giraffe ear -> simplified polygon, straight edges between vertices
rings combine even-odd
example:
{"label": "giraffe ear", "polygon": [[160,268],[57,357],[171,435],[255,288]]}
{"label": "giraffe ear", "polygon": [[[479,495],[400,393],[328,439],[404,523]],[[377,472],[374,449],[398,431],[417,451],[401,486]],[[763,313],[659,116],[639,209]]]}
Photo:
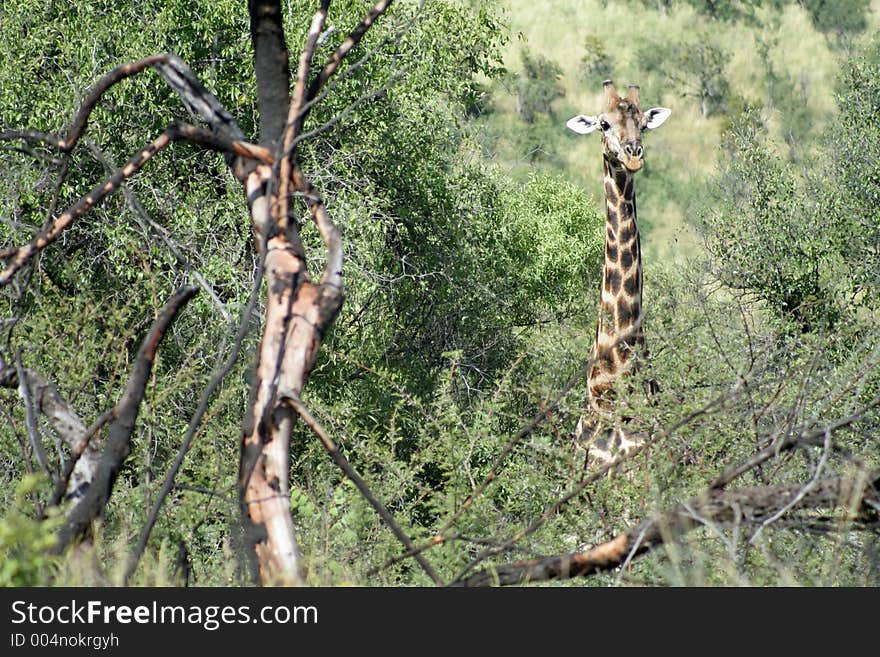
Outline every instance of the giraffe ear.
{"label": "giraffe ear", "polygon": [[571,130],[579,134],[588,134],[599,128],[599,118],[595,116],[578,115],[567,121],[566,126]]}
{"label": "giraffe ear", "polygon": [[671,110],[667,108],[659,107],[648,109],[644,114],[647,119],[647,122],[644,129],[649,130],[655,129],[661,126],[671,114]]}

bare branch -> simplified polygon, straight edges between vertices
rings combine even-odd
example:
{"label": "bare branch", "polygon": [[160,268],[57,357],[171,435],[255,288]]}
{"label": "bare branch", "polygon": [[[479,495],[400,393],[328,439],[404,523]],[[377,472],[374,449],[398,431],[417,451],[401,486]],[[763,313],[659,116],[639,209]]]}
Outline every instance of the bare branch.
{"label": "bare branch", "polygon": [[[52,499],[52,505],[57,506],[66,494],[70,498],[81,495],[92,481],[100,459],[100,449],[92,439],[103,426],[115,418],[116,408],[111,408],[100,415],[90,427],[86,430],[80,445],[73,449],[61,478],[57,484]],[[89,454],[87,466],[79,465],[85,452]],[[71,478],[75,471],[83,471],[81,475],[77,472],[77,476]]]}
{"label": "bare branch", "polygon": [[[185,258],[180,245],[163,226],[154,221],[135,193],[128,184],[122,183],[121,189],[137,223],[146,234],[145,237],[152,240],[157,235],[182,267],[193,276],[198,284],[209,297],[225,321],[231,323],[233,318],[220,298],[198,269]],[[96,159],[100,162],[111,172],[116,168],[107,155],[93,143],[88,142],[88,148]]]}
{"label": "bare branch", "polygon": [[172,132],[168,129],[130,159],[127,164],[97,186],[88,194],[80,199],[53,222],[51,226],[27,244],[21,247],[10,257],[11,261],[0,274],[0,285],[4,285],[38,253],[57,239],[61,233],[108,195],[117,189],[121,183],[135,173],[157,153],[169,145],[173,138]]}
{"label": "bare branch", "polygon": [[176,122],[171,124],[175,130],[174,139],[183,139],[211,150],[217,151],[272,165],[275,159],[273,153],[268,149],[237,138],[233,139],[220,134],[185,123]]}
{"label": "bare branch", "polygon": [[236,336],[231,350],[223,364],[213,372],[210,380],[203,390],[199,403],[191,418],[181,445],[149,514],[136,546],[129,558],[123,580],[126,584],[133,574],[144,551],[163,504],[175,485],[175,480],[185,457],[191,446],[210,402],[219,386],[231,370],[238,359],[244,340],[249,332],[251,315],[258,301],[265,270],[265,256],[266,250],[262,248],[257,271],[248,300],[242,311]]}
{"label": "bare branch", "polygon": [[[325,264],[320,282],[322,286],[322,296],[325,316],[330,315],[330,321],[336,315],[343,301],[342,297],[343,283],[342,273],[343,261],[341,234],[327,212],[323,200],[312,184],[302,173],[297,166],[292,174],[296,190],[301,193],[310,211],[314,222],[319,231],[327,251]],[[325,319],[326,326],[321,327],[322,334],[328,327],[330,322]]]}
{"label": "bare branch", "polygon": [[742,463],[727,468],[709,486],[713,489],[721,489],[738,477],[770,459],[801,444],[814,444],[819,439],[823,438],[864,418],[868,411],[880,405],[880,395],[878,395],[864,407],[852,414],[834,421],[825,426],[809,431],[805,428],[792,432],[786,436],[781,436],[774,440],[767,446]]}
{"label": "bare branch", "polygon": [[825,434],[824,447],[822,455],[811,480],[804,485],[791,500],[763,522],[758,528],[749,540],[749,543],[754,543],[763,530],[781,517],[794,507],[813,489],[817,486],[831,450],[831,431],[826,429]]}
{"label": "bare branch", "polygon": [[378,17],[386,11],[393,0],[380,0],[366,15],[358,25],[354,28],[346,39],[341,43],[315,79],[310,84],[306,98],[308,100],[313,99],[336,71],[341,63],[351,50],[356,46]]}
{"label": "bare branch", "polygon": [[168,60],[166,55],[155,55],[137,61],[123,64],[115,68],[101,78],[88,92],[79,110],[75,116],[65,138],[58,141],[57,145],[64,153],[72,150],[85,130],[91,113],[104,93],[113,86],[125,79],[138,74],[147,68]]}
{"label": "bare branch", "polygon": [[110,194],[117,190],[125,181],[141,169],[149,160],[173,141],[182,139],[189,140],[210,148],[261,161],[272,160],[271,154],[265,149],[245,142],[229,140],[187,124],[172,122],[161,135],[131,158],[126,165],[119,169],[59,216],[51,225],[29,243],[14,251],[8,251],[3,259],[12,260],[0,274],[0,285],[5,285],[33,257],[56,240],[64,230],[70,227],[73,223]]}
{"label": "bare branch", "polygon": [[39,465],[54,483],[58,476],[53,472],[48,463],[48,458],[37,425],[36,415],[31,397],[27,373],[22,364],[20,348],[16,354],[16,371],[18,379],[18,389],[25,407],[25,423],[35,456]]}
{"label": "bare branch", "polygon": [[11,130],[0,132],[0,141],[20,140],[45,144],[61,150],[67,142],[53,134],[29,130]]}
{"label": "bare branch", "polygon": [[280,141],[281,147],[281,152],[287,154],[288,157],[292,157],[291,142],[298,134],[304,117],[303,111],[304,105],[308,99],[306,86],[316,46],[325,22],[331,0],[321,0],[320,6],[313,18],[301,54],[297,72],[297,77],[283,137]]}
{"label": "bare branch", "polygon": [[288,231],[291,180],[294,168],[295,154],[291,146],[301,124],[301,119],[297,118],[305,101],[306,83],[316,45],[325,21],[330,2],[326,0],[322,0],[319,8],[314,16],[301,53],[293,95],[282,136],[277,146],[279,164],[278,169],[278,206],[276,220],[280,231]]}
{"label": "bare branch", "polygon": [[[160,75],[178,95],[188,110],[196,117],[207,123],[211,130],[211,134],[224,141],[235,142],[243,141],[245,136],[232,115],[201,83],[187,64],[174,55],[167,55],[154,65]],[[214,150],[231,150],[227,148],[215,147]]]}
{"label": "bare branch", "polygon": [[65,522],[59,531],[57,544],[52,548],[54,553],[60,554],[78,538],[87,532],[93,520],[101,514],[109,499],[115,479],[130,451],[130,440],[132,435],[159,344],[178,312],[197,292],[197,287],[184,287],[175,292],[159,313],[138,352],[127,384],[122,396],[115,409],[114,420],[108,430],[108,435],[95,479],[68,514]]}

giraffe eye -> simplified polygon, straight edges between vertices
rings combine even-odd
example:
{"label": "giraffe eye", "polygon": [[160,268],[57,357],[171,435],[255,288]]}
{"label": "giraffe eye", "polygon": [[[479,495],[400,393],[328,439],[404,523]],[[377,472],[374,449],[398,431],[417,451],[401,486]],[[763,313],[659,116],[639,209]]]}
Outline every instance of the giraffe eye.
{"label": "giraffe eye", "polygon": [[609,122],[604,119],[600,119],[599,123],[601,131],[607,131],[610,127],[610,126]]}

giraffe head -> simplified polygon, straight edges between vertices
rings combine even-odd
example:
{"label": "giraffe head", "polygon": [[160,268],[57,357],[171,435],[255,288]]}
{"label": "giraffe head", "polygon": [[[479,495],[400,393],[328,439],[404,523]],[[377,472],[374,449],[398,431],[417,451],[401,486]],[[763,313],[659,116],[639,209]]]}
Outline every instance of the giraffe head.
{"label": "giraffe head", "polygon": [[570,129],[580,134],[587,134],[599,129],[602,133],[603,150],[606,158],[616,167],[622,166],[631,173],[637,172],[643,165],[642,133],[659,127],[671,115],[671,110],[663,107],[652,108],[643,112],[640,107],[639,86],[630,86],[626,97],[622,97],[617,93],[611,80],[606,80],[604,84],[606,99],[606,111],[598,116],[577,115],[565,124]]}

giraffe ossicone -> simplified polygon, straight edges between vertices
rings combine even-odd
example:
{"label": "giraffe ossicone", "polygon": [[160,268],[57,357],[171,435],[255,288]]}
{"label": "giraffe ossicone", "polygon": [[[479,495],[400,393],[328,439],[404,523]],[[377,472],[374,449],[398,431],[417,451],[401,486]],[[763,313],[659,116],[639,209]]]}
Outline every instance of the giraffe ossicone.
{"label": "giraffe ossicone", "polygon": [[[614,420],[611,403],[614,384],[620,378],[634,373],[639,353],[646,355],[643,321],[642,291],[643,283],[640,239],[636,217],[636,204],[633,177],[644,165],[643,133],[660,127],[671,114],[671,110],[662,106],[641,111],[638,86],[631,85],[623,98],[618,94],[611,79],[604,82],[606,107],[600,115],[578,115],[568,121],[565,126],[579,134],[589,134],[597,130],[601,132],[604,168],[604,187],[606,211],[606,230],[603,273],[600,290],[600,310],[595,339],[591,350],[587,400],[589,412],[580,418],[575,431],[575,442],[587,448],[587,459],[606,464],[640,445],[642,439],[628,433],[622,422]],[[634,387],[630,383],[627,393],[634,394]]]}

